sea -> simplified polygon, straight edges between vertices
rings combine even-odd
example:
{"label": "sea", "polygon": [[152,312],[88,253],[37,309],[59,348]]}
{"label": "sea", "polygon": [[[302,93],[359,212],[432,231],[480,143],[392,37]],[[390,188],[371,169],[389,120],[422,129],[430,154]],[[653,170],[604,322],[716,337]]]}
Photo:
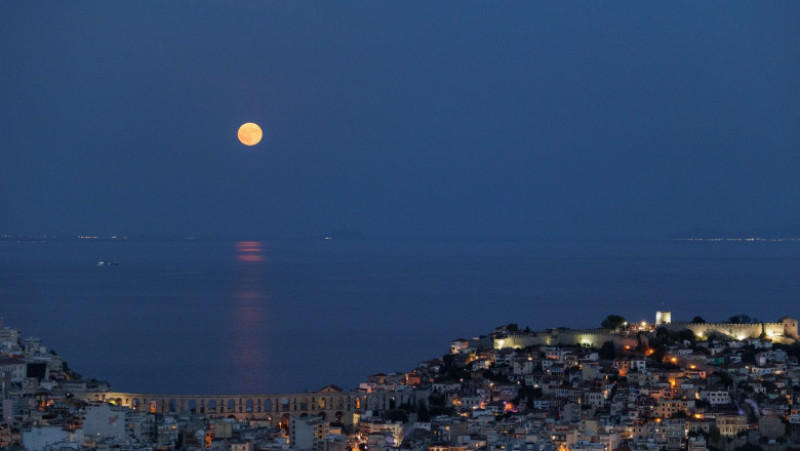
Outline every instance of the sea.
{"label": "sea", "polygon": [[68,362],[70,368],[88,377],[108,381],[118,391],[166,394],[238,394],[306,392],[331,384],[350,390],[372,373],[405,371],[447,352],[452,339],[478,336],[508,322],[533,329],[597,327],[608,314],[619,314],[631,321],[653,321],[656,310],[671,311],[673,320],[689,320],[698,315],[711,322],[742,313],[766,321],[800,315],[800,242],[721,242],[551,243],[514,241],[350,241],[316,240],[187,241],[99,240],[0,242],[0,313],[6,325],[21,329],[23,337],[36,336]]}

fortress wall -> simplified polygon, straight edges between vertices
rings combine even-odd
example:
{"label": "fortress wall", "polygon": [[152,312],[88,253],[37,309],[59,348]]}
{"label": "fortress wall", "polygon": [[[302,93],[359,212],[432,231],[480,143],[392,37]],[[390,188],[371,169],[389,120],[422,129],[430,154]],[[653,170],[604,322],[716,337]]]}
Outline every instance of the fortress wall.
{"label": "fortress wall", "polygon": [[548,346],[571,345],[599,348],[607,341],[611,341],[617,349],[627,346],[636,347],[637,341],[635,337],[612,333],[594,329],[588,330],[555,330],[551,332],[525,333],[512,334],[503,338],[494,339],[494,349],[500,349],[509,348],[520,349],[532,346]]}
{"label": "fortress wall", "polygon": [[559,345],[578,345],[587,347],[598,348],[602,347],[604,343],[611,341],[617,349],[627,346],[635,347],[637,343],[635,336],[628,336],[609,332],[594,330],[577,330],[559,334]]}
{"label": "fortress wall", "polygon": [[784,335],[784,328],[782,323],[764,323],[748,324],[726,323],[672,323],[664,327],[671,331],[691,330],[697,337],[704,337],[714,333],[721,334],[739,340],[743,340],[753,338],[759,338],[763,333],[768,337],[779,337]]}
{"label": "fortress wall", "polygon": [[786,317],[777,322],[765,323],[744,324],[730,323],[689,323],[683,322],[673,323],[665,325],[669,331],[691,330],[699,337],[707,336],[712,333],[719,333],[738,340],[754,338],[758,338],[763,335],[767,338],[776,340],[785,339],[798,340],[798,324],[797,320]]}
{"label": "fortress wall", "polygon": [[[617,349],[627,346],[635,347],[638,343],[634,336],[608,332],[601,329],[571,330],[554,330],[535,332],[522,332],[514,333],[502,338],[494,338],[493,349],[513,348],[518,349],[535,346],[579,345],[589,347],[600,348],[605,342],[612,341]],[[764,337],[775,340],[799,340],[798,329],[798,321],[792,318],[786,317],[777,322],[748,324],[728,323],[699,323],[675,322],[662,325],[671,331],[691,330],[699,337],[704,337],[715,332],[739,340]]]}
{"label": "fortress wall", "polygon": [[762,324],[715,323],[691,324],[693,323],[673,323],[666,327],[670,330],[678,331],[687,329],[692,331],[696,336],[701,337],[707,336],[712,333],[719,333],[738,340],[742,340],[750,338],[757,338],[761,336],[762,332]]}
{"label": "fortress wall", "polygon": [[532,346],[548,346],[552,345],[552,339],[549,334],[541,333],[533,333],[529,334],[512,334],[502,338],[498,338],[494,339],[493,346],[494,349],[503,349],[507,348],[520,349]]}

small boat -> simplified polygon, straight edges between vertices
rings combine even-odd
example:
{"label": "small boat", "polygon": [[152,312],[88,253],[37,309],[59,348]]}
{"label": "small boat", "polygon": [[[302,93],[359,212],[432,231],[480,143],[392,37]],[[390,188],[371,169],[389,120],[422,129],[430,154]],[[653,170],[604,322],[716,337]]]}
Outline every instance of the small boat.
{"label": "small boat", "polygon": [[120,264],[117,262],[104,261],[100,260],[102,261],[98,261],[96,265],[98,267],[117,266]]}

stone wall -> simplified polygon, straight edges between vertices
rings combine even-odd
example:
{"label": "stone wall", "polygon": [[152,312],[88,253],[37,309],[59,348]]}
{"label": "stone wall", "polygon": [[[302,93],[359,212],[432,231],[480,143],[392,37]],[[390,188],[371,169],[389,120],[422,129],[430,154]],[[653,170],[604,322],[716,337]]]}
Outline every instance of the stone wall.
{"label": "stone wall", "polygon": [[798,321],[792,318],[786,317],[777,322],[771,323],[755,323],[749,324],[727,323],[698,323],[678,322],[665,325],[667,329],[672,331],[691,330],[697,337],[702,338],[714,333],[723,335],[740,340],[763,337],[777,341],[793,341],[798,339]]}
{"label": "stone wall", "polygon": [[588,347],[599,348],[606,342],[610,341],[619,349],[625,346],[635,347],[638,343],[635,336],[619,334],[597,329],[575,330],[554,330],[535,332],[523,332],[512,334],[502,338],[494,338],[494,349],[513,348],[519,349],[531,346],[552,346],[575,345]]}
{"label": "stone wall", "polygon": [[[615,333],[601,329],[585,329],[581,330],[567,329],[552,329],[538,332],[516,332],[492,339],[494,349],[514,348],[518,349],[534,346],[580,345],[587,347],[599,348],[606,342],[611,341],[617,349],[627,346],[636,347],[638,343],[635,335],[620,333]],[[793,341],[798,340],[798,321],[789,317],[785,317],[777,322],[771,323],[738,324],[732,323],[700,323],[676,322],[662,325],[671,331],[692,330],[700,339],[712,333],[716,333],[724,335],[740,340],[763,337],[776,341]]]}
{"label": "stone wall", "polygon": [[417,406],[421,403],[428,407],[429,390],[409,390],[398,392],[376,392],[372,393],[341,391],[337,392],[325,391],[302,393],[251,395],[191,395],[145,394],[118,392],[88,392],[80,396],[86,402],[108,402],[140,411],[164,414],[181,414],[190,413],[201,414],[211,418],[233,417],[237,419],[265,420],[274,425],[293,416],[306,415],[321,415],[330,421],[341,421],[346,424],[353,424],[354,414],[361,415],[367,410],[380,411],[394,409],[404,404]]}

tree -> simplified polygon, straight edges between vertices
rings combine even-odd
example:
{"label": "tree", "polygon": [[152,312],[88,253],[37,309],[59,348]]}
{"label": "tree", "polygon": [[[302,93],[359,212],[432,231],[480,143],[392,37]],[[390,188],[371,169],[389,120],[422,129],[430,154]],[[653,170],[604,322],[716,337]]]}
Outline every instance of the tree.
{"label": "tree", "polygon": [[689,329],[685,329],[680,331],[679,331],[676,338],[681,341],[687,340],[693,343],[696,339],[694,332]]}
{"label": "tree", "polygon": [[598,352],[600,358],[607,360],[613,360],[616,356],[616,352],[614,344],[610,341],[605,341],[602,346]]}
{"label": "tree", "polygon": [[732,316],[729,320],[730,323],[739,324],[745,324],[752,323],[752,320],[748,315],[744,314],[740,314],[738,315]]}
{"label": "tree", "polygon": [[419,405],[417,410],[418,414],[418,419],[422,422],[426,422],[430,421],[430,414],[428,409],[424,401],[425,400],[419,400]]}
{"label": "tree", "polygon": [[718,376],[720,384],[729,389],[733,386],[733,379],[726,372],[720,371],[721,372],[716,372],[715,375]]}
{"label": "tree", "polygon": [[694,324],[703,324],[707,322],[703,319],[703,318],[699,316],[695,316],[692,320],[691,323]]}
{"label": "tree", "polygon": [[542,392],[541,388],[534,388],[530,386],[523,383],[520,387],[517,395],[514,401],[514,403],[518,405],[521,401],[525,401],[529,407],[532,407],[534,399],[541,398],[542,396]]}
{"label": "tree", "polygon": [[627,324],[627,320],[623,316],[617,315],[608,315],[601,323],[601,327],[604,329],[615,330],[621,329]]}
{"label": "tree", "polygon": [[[754,445],[749,443],[745,443],[745,444],[741,446],[734,449],[736,451],[763,451],[763,448],[757,445]],[[748,434],[743,434],[742,437],[746,436]],[[741,431],[744,432],[748,432],[746,431]]]}
{"label": "tree", "polygon": [[406,412],[402,410],[396,409],[394,410],[389,410],[384,413],[384,418],[389,421],[396,422],[405,422],[408,420],[408,416]]}

